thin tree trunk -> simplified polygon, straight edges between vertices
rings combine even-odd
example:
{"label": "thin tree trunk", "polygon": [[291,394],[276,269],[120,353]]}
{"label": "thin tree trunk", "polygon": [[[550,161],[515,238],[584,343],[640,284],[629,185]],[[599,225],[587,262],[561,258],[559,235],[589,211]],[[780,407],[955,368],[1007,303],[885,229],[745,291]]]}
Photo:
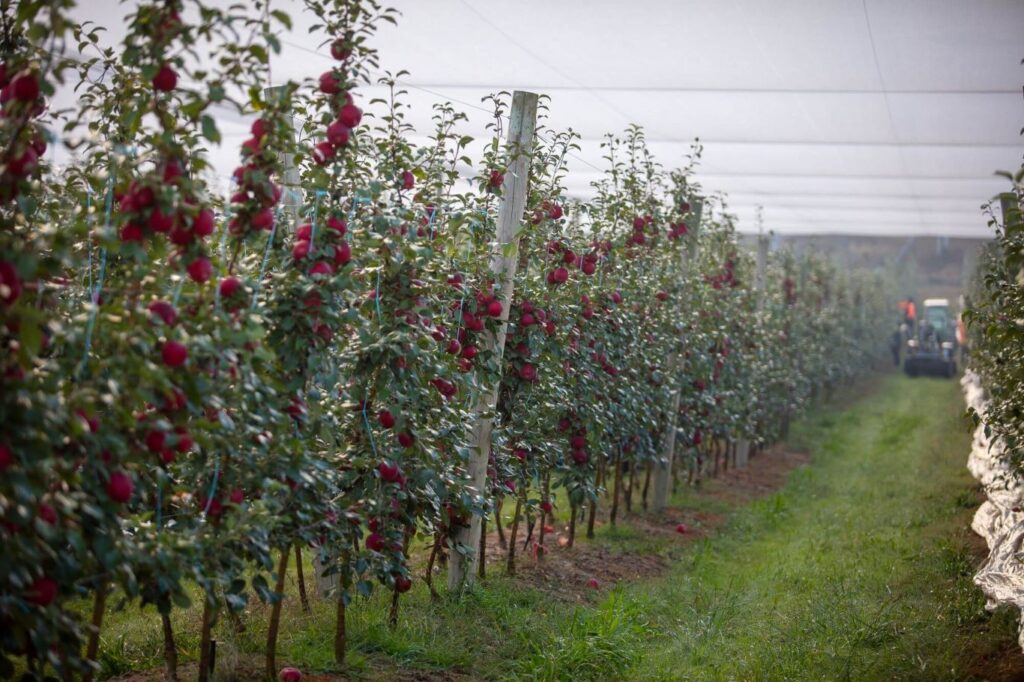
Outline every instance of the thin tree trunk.
{"label": "thin tree trunk", "polygon": [[199,667],[197,675],[198,682],[208,682],[210,675],[211,639],[213,612],[210,602],[209,596],[204,595],[204,603],[202,617]]}
{"label": "thin tree trunk", "polygon": [[614,463],[613,499],[610,514],[610,522],[612,526],[616,526],[616,521],[618,509],[620,491],[622,483],[622,470],[621,447],[616,452]]}
{"label": "thin tree trunk", "polygon": [[389,611],[388,622],[389,629],[393,630],[397,627],[399,610],[400,593],[396,588],[392,595],[391,606]]}
{"label": "thin tree trunk", "polygon": [[297,578],[297,582],[301,605],[303,612],[307,614],[311,613],[311,609],[307,595],[303,568],[301,547],[296,543],[295,550],[295,554]]}
{"label": "thin tree trunk", "polygon": [[507,548],[507,542],[501,520],[501,511],[503,507],[504,499],[504,495],[498,497],[494,512],[496,526],[499,542],[499,547],[503,550]]}
{"label": "thin tree trunk", "polygon": [[[597,504],[596,499],[592,499],[589,504],[589,509],[588,520],[586,536],[589,540],[595,538],[594,531],[596,516]],[[595,491],[598,490],[604,481],[604,466],[596,467],[595,476]]]}
{"label": "thin tree trunk", "polygon": [[569,529],[569,534],[567,546],[570,548],[574,546],[576,526],[577,506],[571,506],[571,513]]}
{"label": "thin tree trunk", "polygon": [[347,643],[346,618],[345,590],[341,586],[339,578],[339,584],[336,605],[336,624],[334,640],[334,653],[336,665],[345,665]]}
{"label": "thin tree trunk", "polygon": [[434,543],[429,558],[424,579],[429,589],[432,601],[437,601],[441,598],[433,585],[433,570],[441,545],[443,535],[439,532],[435,534]]}
{"label": "thin tree trunk", "polygon": [[281,552],[275,589],[278,598],[272,605],[267,637],[267,642],[265,654],[266,660],[265,672],[269,680],[276,677],[276,647],[284,596],[286,572],[290,553],[290,546],[286,545]]}
{"label": "thin tree trunk", "polygon": [[509,542],[507,560],[507,574],[511,576],[515,575],[515,562],[516,544],[523,502],[526,487],[524,484],[520,489],[516,502],[513,520],[509,536]]}
{"label": "thin tree trunk", "polygon": [[636,464],[635,459],[629,461],[629,478],[628,485],[625,490],[625,504],[627,513],[632,513],[632,495],[635,484],[635,478]]}
{"label": "thin tree trunk", "polygon": [[644,512],[648,511],[648,493],[652,477],[653,465],[653,461],[650,459],[647,463],[642,492],[642,508]]}
{"label": "thin tree trunk", "polygon": [[486,516],[482,519],[478,555],[478,579],[483,580],[486,576],[486,561],[487,537]]}
{"label": "thin tree trunk", "polygon": [[[108,584],[105,580],[100,583],[95,592],[90,631],[87,645],[86,656],[86,660],[91,663],[97,663],[100,634],[109,588]],[[90,682],[94,678],[91,672],[83,676],[83,681]]]}
{"label": "thin tree trunk", "polygon": [[169,614],[161,614],[161,618],[163,634],[163,642],[166,678],[167,682],[177,682],[177,653],[172,624]]}
{"label": "thin tree trunk", "polygon": [[[540,528],[538,542],[538,550],[536,555],[537,561],[541,561],[546,550],[545,546],[546,526],[550,518],[553,527],[554,523],[553,512],[549,513],[542,510],[540,516]],[[543,480],[543,501],[550,501],[550,473],[546,473]]]}

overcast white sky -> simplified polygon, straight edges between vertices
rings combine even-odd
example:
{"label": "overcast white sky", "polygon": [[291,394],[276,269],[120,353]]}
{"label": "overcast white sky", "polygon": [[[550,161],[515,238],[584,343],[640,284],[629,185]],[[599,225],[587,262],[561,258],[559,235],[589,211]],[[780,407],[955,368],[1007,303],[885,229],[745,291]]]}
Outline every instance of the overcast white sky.
{"label": "overcast white sky", "polygon": [[[666,167],[679,166],[695,136],[706,145],[698,177],[707,189],[727,192],[742,231],[757,231],[756,208],[763,205],[764,228],[783,233],[827,232],[987,236],[979,205],[1006,186],[992,172],[1019,167],[1024,153],[1024,96],[1024,0],[578,0],[395,0],[389,4],[403,12],[397,27],[384,24],[375,40],[385,69],[409,71],[411,122],[424,131],[429,129],[432,103],[452,100],[471,116],[465,133],[484,138],[481,97],[496,90],[526,89],[551,96],[549,126],[580,131],[583,149],[570,163],[569,190],[584,197],[603,166],[598,145],[603,135],[634,122],[646,127],[654,153]],[[274,3],[294,16],[295,26],[273,66],[274,79],[315,77],[331,63],[327,54],[316,54],[299,3],[283,0]],[[212,155],[220,175],[231,173],[246,123],[224,117],[225,146]],[[114,0],[80,0],[78,14],[115,29],[127,8]]]}

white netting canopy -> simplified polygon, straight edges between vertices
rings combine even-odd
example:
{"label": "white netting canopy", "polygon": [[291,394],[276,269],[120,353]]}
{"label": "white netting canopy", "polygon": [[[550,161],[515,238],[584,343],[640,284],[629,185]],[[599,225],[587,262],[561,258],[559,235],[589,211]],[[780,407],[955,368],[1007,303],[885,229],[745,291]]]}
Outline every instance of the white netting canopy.
{"label": "white netting canopy", "polygon": [[[599,146],[603,135],[636,122],[645,128],[653,151],[666,167],[683,165],[695,137],[705,145],[697,176],[707,190],[726,192],[742,231],[758,230],[757,209],[763,205],[763,227],[783,233],[826,232],[983,236],[989,233],[978,205],[1007,186],[993,171],[1019,167],[1024,145],[1019,133],[1023,124],[1024,1],[1018,0],[639,0],[517,0],[502,3],[479,0],[398,0],[388,3],[403,12],[397,26],[384,25],[375,39],[383,70],[404,71],[413,125],[429,132],[433,103],[451,100],[470,116],[465,133],[483,138],[489,113],[480,98],[499,90],[526,89],[550,96],[549,127],[574,129],[582,135],[581,152],[571,162],[570,193],[585,197],[604,164]],[[294,3],[281,0],[274,5],[292,14],[295,24],[273,64],[274,80],[312,78],[331,63],[327,51],[308,38],[309,20]],[[224,111],[225,145],[211,154],[219,173],[226,176],[235,164],[246,123]],[[84,3],[79,13],[111,28],[110,40],[119,39],[119,18],[129,10],[113,0]],[[361,88],[366,99],[382,92]]]}

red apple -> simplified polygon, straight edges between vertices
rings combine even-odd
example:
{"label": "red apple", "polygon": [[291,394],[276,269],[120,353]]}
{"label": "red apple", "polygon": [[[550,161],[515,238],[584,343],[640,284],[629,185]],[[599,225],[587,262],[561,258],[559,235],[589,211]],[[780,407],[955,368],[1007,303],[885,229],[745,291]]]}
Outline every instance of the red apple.
{"label": "red apple", "polygon": [[328,142],[321,142],[314,146],[313,157],[318,165],[325,165],[335,157],[336,151],[333,145]]}
{"label": "red apple", "polygon": [[348,144],[350,137],[350,129],[342,121],[338,120],[330,124],[327,129],[326,134],[327,140],[335,147],[342,147]]}
{"label": "red apple", "polygon": [[23,102],[33,102],[39,97],[40,91],[40,87],[36,75],[30,72],[26,72],[18,75],[11,81],[10,86],[13,98]]}
{"label": "red apple", "polygon": [[553,507],[552,503],[548,500],[542,501],[540,506],[543,512],[547,513],[551,513],[553,511]]}
{"label": "red apple", "polygon": [[161,453],[164,448],[166,437],[163,431],[154,430],[148,432],[145,437],[145,443],[148,450],[155,454]]}
{"label": "red apple", "polygon": [[58,592],[58,585],[55,580],[47,576],[43,576],[35,580],[29,587],[25,595],[25,600],[30,603],[41,607],[45,607],[49,605],[56,599]]}
{"label": "red apple", "polygon": [[334,268],[332,264],[326,261],[319,261],[313,265],[309,272],[309,276],[330,276],[334,274]]}
{"label": "red apple", "polygon": [[394,415],[388,410],[383,410],[378,413],[378,420],[381,426],[387,429],[392,428],[396,422]]}
{"label": "red apple", "polygon": [[198,283],[204,283],[209,280],[213,273],[213,266],[207,257],[199,257],[190,263],[186,268],[189,275],[192,280]]}
{"label": "red apple", "polygon": [[226,299],[231,297],[238,292],[242,285],[240,281],[236,277],[230,276],[221,280],[219,287],[219,292],[221,297]]}
{"label": "red apple", "polygon": [[162,301],[155,301],[149,305],[148,309],[150,313],[160,318],[167,326],[172,326],[176,323],[177,317],[174,307],[169,303]]}
{"label": "red apple", "polygon": [[330,51],[333,58],[339,61],[345,61],[351,56],[352,50],[349,42],[342,38],[338,38],[331,43]]}
{"label": "red apple", "polygon": [[169,92],[175,89],[178,77],[177,74],[171,66],[165,63],[161,65],[157,72],[152,79],[152,84],[155,90],[162,92]]}
{"label": "red apple", "polygon": [[211,208],[202,208],[194,220],[192,228],[194,233],[202,238],[210,235],[215,231],[215,217]]}
{"label": "red apple", "polygon": [[526,363],[520,367],[518,371],[519,377],[525,381],[532,382],[537,379],[537,370],[531,363]]}
{"label": "red apple", "polygon": [[375,532],[371,532],[366,538],[365,545],[368,550],[379,552],[385,547],[385,540],[381,535]]}
{"label": "red apple", "polygon": [[595,589],[600,589],[600,582],[595,578],[590,578],[587,583],[588,588]]}
{"label": "red apple", "polygon": [[12,304],[20,297],[23,288],[21,279],[15,267],[12,263],[5,261],[0,261],[0,300],[6,305]]}
{"label": "red apple", "polygon": [[396,464],[386,461],[379,464],[377,468],[382,480],[388,483],[397,483],[401,481],[403,477],[400,467]]}
{"label": "red apple", "polygon": [[14,460],[14,456],[12,451],[8,446],[0,444],[0,471],[4,471],[12,465]]}
{"label": "red apple", "polygon": [[148,219],[148,225],[150,230],[157,233],[165,233],[171,230],[174,223],[174,219],[173,215],[164,214],[158,206],[152,210]]}
{"label": "red apple", "polygon": [[345,236],[347,229],[347,225],[346,221],[339,217],[333,215],[328,217],[326,223],[327,227],[337,232],[338,236]]}
{"label": "red apple", "polygon": [[351,248],[348,242],[343,242],[335,247],[334,256],[334,261],[337,266],[343,266],[350,262],[351,258]]}
{"label": "red apple", "polygon": [[411,448],[415,442],[415,437],[411,434],[407,432],[403,432],[398,435],[398,441],[400,445],[404,448]]}
{"label": "red apple", "polygon": [[359,108],[352,104],[346,104],[339,112],[338,121],[351,130],[360,124],[362,112]]}
{"label": "red apple", "polygon": [[410,190],[414,188],[415,182],[415,176],[409,171],[404,171],[401,175],[401,185],[402,189],[406,190]]}
{"label": "red apple", "polygon": [[188,348],[179,342],[173,340],[169,340],[163,344],[161,351],[162,362],[167,366],[174,368],[181,367],[186,361],[188,357]]}
{"label": "red apple", "polygon": [[399,575],[395,577],[395,588],[396,592],[400,593],[404,593],[408,591],[412,587],[412,583],[411,579],[403,575]]}
{"label": "red apple", "polygon": [[293,667],[283,667],[279,673],[279,682],[301,682],[302,678],[302,674],[301,671]]}
{"label": "red apple", "polygon": [[339,90],[339,80],[338,75],[333,70],[322,73],[319,79],[319,89],[326,94],[336,94]]}
{"label": "red apple", "polygon": [[688,532],[688,528],[685,524],[681,523],[677,525],[676,524],[675,531],[680,534],[685,534]]}
{"label": "red apple", "polygon": [[491,300],[487,305],[486,314],[492,317],[500,317],[503,311],[503,306],[501,302],[497,300]]}
{"label": "red apple", "polygon": [[123,503],[128,502],[132,497],[134,490],[134,485],[133,480],[129,474],[123,471],[115,471],[111,474],[106,486],[106,493],[114,502]]}

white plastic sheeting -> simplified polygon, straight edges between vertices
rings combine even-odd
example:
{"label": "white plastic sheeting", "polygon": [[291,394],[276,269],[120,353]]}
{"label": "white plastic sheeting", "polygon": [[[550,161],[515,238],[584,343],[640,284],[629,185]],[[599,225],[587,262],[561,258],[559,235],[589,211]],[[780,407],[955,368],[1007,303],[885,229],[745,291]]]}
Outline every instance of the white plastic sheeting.
{"label": "white plastic sheeting", "polygon": [[[991,553],[974,577],[974,581],[986,595],[988,611],[1008,604],[1024,610],[1024,554],[1021,550],[1024,535],[1024,483],[1013,476],[1001,458],[1002,447],[998,441],[992,442],[986,437],[984,425],[979,425],[975,433],[967,468],[985,489],[987,499],[978,509],[972,522],[972,530],[985,539]],[[967,371],[961,381],[967,405],[984,416],[986,399],[980,379],[977,374]],[[1017,641],[1024,650],[1024,613],[1022,613],[1022,627]]]}

